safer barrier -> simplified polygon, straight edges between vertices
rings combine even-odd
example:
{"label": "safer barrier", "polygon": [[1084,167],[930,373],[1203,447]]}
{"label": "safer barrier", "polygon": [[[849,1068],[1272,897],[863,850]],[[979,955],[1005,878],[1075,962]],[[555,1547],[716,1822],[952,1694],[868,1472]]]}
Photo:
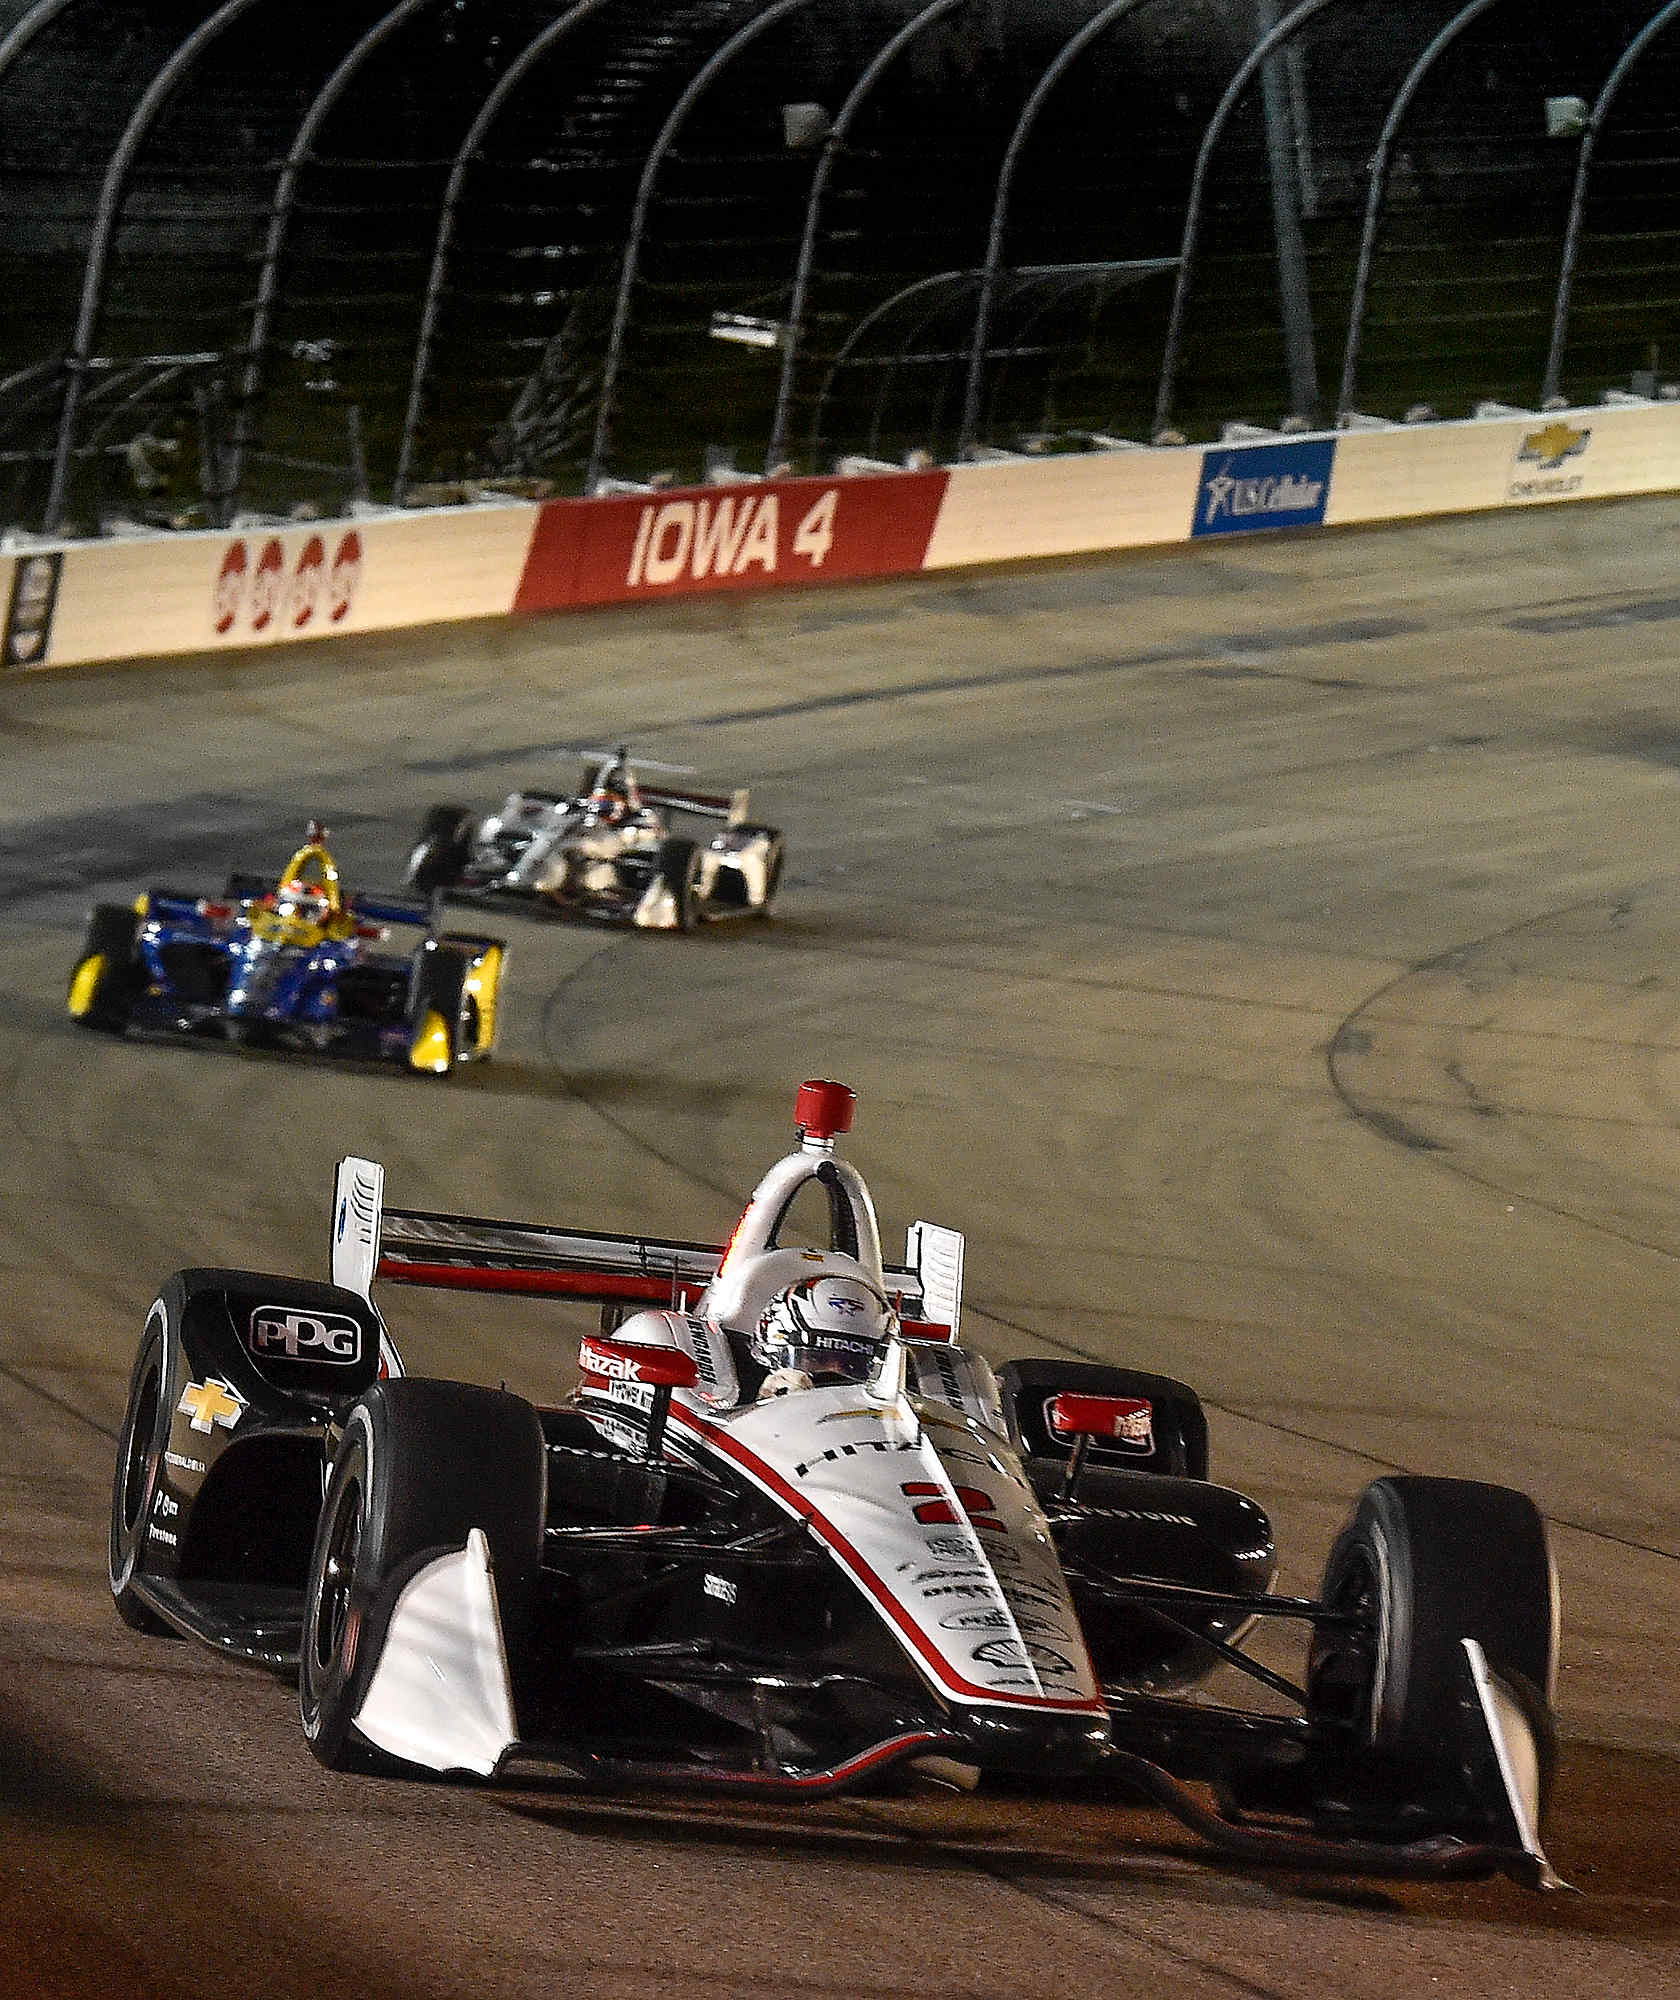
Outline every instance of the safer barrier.
{"label": "safer barrier", "polygon": [[0,658],[11,670],[275,643],[463,619],[897,575],[1036,558],[1090,554],[1266,530],[1297,530],[1680,490],[1680,404],[1627,402],[1542,414],[1500,410],[1465,422],[1283,437],[1255,436],[1211,446],[1115,449],[1064,457],[1008,459],[936,471],[758,482],[550,503],[503,502],[278,528],[32,546],[0,558],[0,590],[7,609]]}

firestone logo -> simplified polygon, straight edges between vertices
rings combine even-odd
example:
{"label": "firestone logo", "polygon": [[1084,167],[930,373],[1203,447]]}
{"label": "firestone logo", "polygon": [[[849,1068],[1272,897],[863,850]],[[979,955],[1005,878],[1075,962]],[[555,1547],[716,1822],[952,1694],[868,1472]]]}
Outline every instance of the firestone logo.
{"label": "firestone logo", "polygon": [[313,625],[341,624],[350,613],[361,578],[364,551],[359,532],[353,528],[340,535],[329,566],[326,541],[321,534],[310,534],[289,566],[284,542],[276,535],[267,539],[253,559],[252,546],[243,538],[234,539],[224,554],[213,593],[212,622],[216,636],[280,637],[304,632]]}

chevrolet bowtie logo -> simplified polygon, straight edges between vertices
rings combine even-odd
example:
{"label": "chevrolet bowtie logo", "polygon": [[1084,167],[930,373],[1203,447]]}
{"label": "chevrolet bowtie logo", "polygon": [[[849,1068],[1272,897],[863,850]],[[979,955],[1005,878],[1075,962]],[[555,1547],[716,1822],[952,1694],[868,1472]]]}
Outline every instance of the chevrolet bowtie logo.
{"label": "chevrolet bowtie logo", "polygon": [[1555,421],[1542,429],[1525,435],[1517,457],[1524,462],[1538,462],[1542,470],[1555,470],[1568,459],[1585,451],[1592,435],[1591,428],[1578,430],[1561,421]]}
{"label": "chevrolet bowtie logo", "polygon": [[177,1406],[179,1413],[189,1416],[191,1429],[209,1435],[218,1424],[232,1431],[246,1408],[245,1400],[232,1384],[220,1378],[211,1378],[203,1382],[189,1382]]}

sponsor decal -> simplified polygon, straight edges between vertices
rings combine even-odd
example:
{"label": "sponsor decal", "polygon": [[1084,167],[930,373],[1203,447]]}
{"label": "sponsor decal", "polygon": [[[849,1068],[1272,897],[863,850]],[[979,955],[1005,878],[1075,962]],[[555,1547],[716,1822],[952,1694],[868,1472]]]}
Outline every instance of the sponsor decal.
{"label": "sponsor decal", "polygon": [[213,1377],[201,1382],[188,1382],[177,1406],[177,1413],[188,1416],[191,1430],[210,1436],[218,1426],[231,1432],[237,1425],[247,1408],[246,1400],[234,1386],[223,1378]]}
{"label": "sponsor decal", "polygon": [[[1587,453],[1593,433],[1590,427],[1578,429],[1561,420],[1554,420],[1542,428],[1524,435],[1517,448],[1507,497],[1516,502],[1570,497],[1581,491],[1585,474],[1563,469]],[[1524,467],[1534,468],[1532,473],[1524,475]]]}
{"label": "sponsor decal", "polygon": [[160,1485],[154,1498],[153,1511],[156,1517],[166,1520],[174,1518],[180,1511],[179,1503]]}
{"label": "sponsor decal", "polygon": [[739,1585],[733,1580],[709,1572],[703,1574],[703,1594],[732,1607],[737,1601]]}
{"label": "sponsor decal", "polygon": [[347,1226],[349,1202],[347,1196],[341,1200],[335,1227],[335,1240],[342,1242]]}
{"label": "sponsor decal", "polygon": [[915,1451],[917,1446],[914,1440],[867,1439],[826,1449],[811,1460],[797,1464],[794,1468],[795,1477],[802,1479],[817,1466],[857,1456],[865,1452],[881,1453]]}
{"label": "sponsor decal", "polygon": [[154,1521],[150,1527],[150,1533],[151,1539],[173,1548],[178,1548],[179,1542],[176,1534],[160,1526]]}
{"label": "sponsor decal", "polygon": [[245,1344],[257,1360],[282,1358],[346,1366],[358,1364],[362,1354],[362,1335],[359,1323],[344,1316],[276,1305],[257,1307],[250,1315]]}
{"label": "sponsor decal", "polygon": [[1010,1631],[1012,1622],[1007,1611],[1000,1608],[977,1608],[949,1613],[939,1621],[943,1630],[1006,1632]]}
{"label": "sponsor decal", "polygon": [[990,1640],[975,1648],[970,1656],[975,1662],[1004,1669],[1029,1665],[1043,1673],[1055,1675],[1071,1675],[1077,1672],[1073,1662],[1060,1652],[1036,1642],[1021,1644],[1011,1640]]}
{"label": "sponsor decal", "polygon": [[995,1582],[989,1580],[975,1583],[941,1585],[924,1590],[922,1596],[928,1600],[944,1597],[970,1597],[981,1596],[995,1600],[998,1588]]}
{"label": "sponsor decal", "polygon": [[1046,1426],[1052,1438],[1081,1433],[1146,1455],[1153,1452],[1152,1406],[1148,1399],[1079,1394],[1065,1391],[1047,1398],[1044,1407]]}
{"label": "sponsor decal", "polygon": [[1194,1518],[1177,1513],[1152,1510],[1102,1507],[1082,1510],[1086,1513],[1106,1519],[1128,1520],[1193,1528],[1198,1525]]}
{"label": "sponsor decal", "polygon": [[47,659],[63,564],[62,551],[19,556],[14,573],[0,649],[0,664],[7,668],[28,668],[43,665]]}
{"label": "sponsor decal", "polygon": [[539,515],[514,607],[520,612],[700,591],[753,589],[844,577],[898,574],[921,569],[948,482],[948,473],[932,472],[849,479],[799,479],[673,492],[656,497],[547,501]]}
{"label": "sponsor decal", "polygon": [[1238,447],[1217,447],[1204,450],[1192,532],[1195,537],[1289,527],[1322,525],[1332,481],[1336,439],[1326,438]]}
{"label": "sponsor decal", "polygon": [[193,1474],[202,1475],[208,1470],[205,1461],[167,1449],[163,1455],[165,1462],[173,1468]]}
{"label": "sponsor decal", "polygon": [[973,1562],[973,1548],[964,1538],[947,1536],[931,1536],[926,1539],[926,1547],[929,1554],[937,1558],[951,1559],[955,1558]]}
{"label": "sponsor decal", "polygon": [[253,560],[251,546],[243,537],[233,540],[224,553],[212,595],[212,629],[218,637],[246,636],[269,637],[305,632],[312,624],[335,625],[344,622],[353,606],[363,567],[363,546],[359,531],[350,528],[339,536],[329,565],[326,540],[316,532],[307,536],[290,570],[284,543],[277,535],[269,537]]}
{"label": "sponsor decal", "polygon": [[[956,1524],[960,1517],[938,1484],[922,1481],[911,1481],[900,1486],[903,1494],[917,1503],[913,1508],[914,1518],[923,1525]],[[976,1530],[1006,1535],[1007,1529],[997,1515],[997,1503],[983,1489],[958,1484],[951,1489],[956,1501]]]}

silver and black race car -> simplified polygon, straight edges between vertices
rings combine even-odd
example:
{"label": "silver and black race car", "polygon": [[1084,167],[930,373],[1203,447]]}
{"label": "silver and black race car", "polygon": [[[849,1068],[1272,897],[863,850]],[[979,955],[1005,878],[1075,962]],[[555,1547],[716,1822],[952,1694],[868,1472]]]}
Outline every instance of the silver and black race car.
{"label": "silver and black race car", "polygon": [[[429,809],[410,857],[407,881],[417,893],[521,898],[548,908],[656,929],[691,930],[699,920],[769,913],[780,881],[785,846],[779,829],[747,821],[748,791],[714,794],[643,783],[626,748],[585,754],[582,788],[573,794],[528,789],[511,793],[498,810],[485,816],[448,803]],[[673,814],[724,822],[704,841],[673,829]],[[643,770],[671,769],[643,762]]]}
{"label": "silver and black race car", "polygon": [[[1543,1518],[1522,1493],[1460,1479],[1381,1477],[1360,1498],[1311,1598],[1278,1594],[1272,1528],[1256,1502],[1209,1480],[1207,1424],[1193,1390],[1158,1374],[1044,1358],[993,1369],[961,1339],[963,1241],[957,1231],[913,1223],[902,1265],[885,1263],[868,1188],[834,1146],[851,1121],[851,1092],[817,1081],[799,1091],[796,1149],[768,1169],[725,1246],[387,1209],[377,1164],[345,1160],[335,1190],[331,1284],[237,1270],[181,1270],[147,1314],[118,1445],[110,1527],[110,1584],[123,1619],[295,1675],[306,1739],[326,1766],[810,1797],[901,1782],[1101,1787],[1154,1800],[1223,1849],[1248,1858],[1422,1877],[1506,1872],[1536,1888],[1556,1885],[1539,1833],[1555,1757],[1556,1590]],[[581,1338],[577,1393],[542,1408],[500,1389],[406,1377],[371,1291],[376,1280],[599,1304],[600,1327]],[[1249,1652],[1246,1635],[1259,1624],[1299,1637],[1300,1664]],[[1243,1706],[1217,1696],[1221,1671],[1258,1687]]]}

